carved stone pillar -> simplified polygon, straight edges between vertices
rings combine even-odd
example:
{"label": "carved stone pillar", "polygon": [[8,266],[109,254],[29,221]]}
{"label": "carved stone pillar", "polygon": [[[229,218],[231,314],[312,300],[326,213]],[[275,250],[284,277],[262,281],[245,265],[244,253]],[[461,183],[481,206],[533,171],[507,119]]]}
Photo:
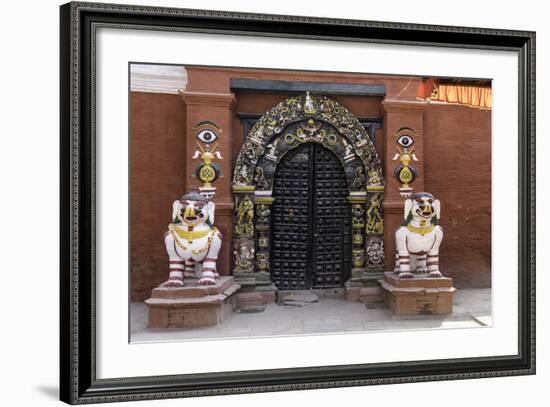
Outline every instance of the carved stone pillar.
{"label": "carved stone pillar", "polygon": [[394,269],[395,255],[395,229],[403,222],[404,199],[400,194],[401,183],[393,175],[396,168],[400,163],[393,159],[397,151],[399,131],[405,128],[411,129],[415,134],[414,152],[418,160],[413,163],[417,171],[417,177],[412,185],[413,189],[412,193],[424,191],[424,172],[423,129],[423,114],[427,104],[423,102],[399,100],[386,100],[382,104],[384,111],[384,156],[385,190],[384,209],[386,230],[385,235],[385,241],[386,271]]}
{"label": "carved stone pillar", "polygon": [[365,203],[367,199],[365,195],[352,195],[347,198],[351,205],[352,223],[352,266],[351,285],[357,285],[361,284],[363,275],[366,270],[365,263]]}
{"label": "carved stone pillar", "polygon": [[255,229],[254,186],[237,186],[233,185],[233,191],[235,202],[235,219],[234,217],[235,230],[233,243],[234,255],[234,265],[233,274],[239,285],[255,285],[255,243],[254,245]]}
{"label": "carved stone pillar", "polygon": [[274,199],[272,196],[257,196],[255,198],[255,213],[256,225],[255,229],[256,237],[256,265],[257,269],[256,276],[256,284],[261,285],[271,284],[269,267],[270,263],[270,237],[271,209]]}
{"label": "carved stone pillar", "polygon": [[224,239],[219,255],[217,265],[218,272],[222,275],[230,275],[233,261],[230,242],[234,239],[233,232],[233,206],[231,190],[231,184],[223,180],[231,177],[232,169],[232,126],[234,114],[235,96],[231,93],[192,92],[182,91],[180,95],[185,105],[185,116],[186,130],[182,137],[182,145],[187,159],[183,161],[185,178],[183,188],[184,192],[197,191],[204,185],[195,174],[195,170],[199,161],[191,158],[198,149],[198,144],[206,145],[197,137],[200,132],[197,127],[206,120],[211,123],[218,129],[215,134],[219,137],[215,142],[222,158],[216,160],[216,164],[220,170],[220,179],[215,180],[216,194],[213,199],[216,205],[216,214],[215,223],[223,235]]}

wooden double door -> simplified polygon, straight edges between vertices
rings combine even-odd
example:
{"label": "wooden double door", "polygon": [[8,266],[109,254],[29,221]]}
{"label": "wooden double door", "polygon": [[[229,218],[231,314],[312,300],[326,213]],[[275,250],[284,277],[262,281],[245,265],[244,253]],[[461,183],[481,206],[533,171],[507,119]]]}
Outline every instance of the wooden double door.
{"label": "wooden double door", "polygon": [[284,290],[293,290],[341,287],[349,277],[351,268],[351,219],[350,206],[348,201],[349,191],[344,171],[339,159],[329,150],[317,143],[305,143],[285,155],[276,169],[273,192],[274,201],[272,211],[270,267],[271,279],[278,288]]}

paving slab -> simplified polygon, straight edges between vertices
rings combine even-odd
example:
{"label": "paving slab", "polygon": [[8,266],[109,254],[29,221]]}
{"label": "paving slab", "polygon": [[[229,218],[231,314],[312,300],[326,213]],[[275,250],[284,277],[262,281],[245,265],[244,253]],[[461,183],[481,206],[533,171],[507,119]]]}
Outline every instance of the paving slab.
{"label": "paving slab", "polygon": [[303,307],[286,306],[274,303],[266,304],[264,312],[254,313],[244,313],[234,312],[219,326],[188,329],[171,328],[167,329],[147,329],[147,306],[143,303],[132,303],[130,309],[130,328],[131,342],[186,341],[233,338],[254,337],[277,335],[281,336],[326,333],[351,333],[391,330],[451,329],[458,328],[480,328],[492,325],[491,310],[491,289],[461,289],[455,293],[455,305],[453,314],[445,316],[423,316],[397,317],[386,308],[374,307],[356,302],[348,302],[341,298],[319,297],[317,302],[311,302]]}

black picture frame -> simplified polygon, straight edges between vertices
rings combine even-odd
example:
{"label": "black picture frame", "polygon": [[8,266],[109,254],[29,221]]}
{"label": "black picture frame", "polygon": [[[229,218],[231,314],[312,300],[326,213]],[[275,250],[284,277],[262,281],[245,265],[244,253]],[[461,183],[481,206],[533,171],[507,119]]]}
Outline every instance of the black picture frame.
{"label": "black picture frame", "polygon": [[[60,267],[60,396],[62,401],[73,404],[91,403],[321,388],[531,374],[535,373],[535,32],[305,17],[121,5],[73,2],[60,6],[60,150],[61,214]],[[95,143],[95,61],[93,39],[96,27],[109,25],[136,30],[163,30],[329,40],[512,51],[517,52],[519,63],[519,158],[518,175],[519,225],[519,287],[519,352],[514,355],[424,361],[347,365],[184,375],[107,379],[96,379],[95,308]]]}

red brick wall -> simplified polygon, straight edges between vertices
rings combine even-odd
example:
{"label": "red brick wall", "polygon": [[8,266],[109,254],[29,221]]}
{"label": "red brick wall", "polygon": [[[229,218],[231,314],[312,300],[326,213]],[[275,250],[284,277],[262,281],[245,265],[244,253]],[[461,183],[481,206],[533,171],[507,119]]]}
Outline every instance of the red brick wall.
{"label": "red brick wall", "polygon": [[151,289],[167,279],[168,264],[162,237],[170,220],[173,200],[185,191],[185,161],[186,157],[184,140],[185,132],[185,111],[182,99],[177,95],[131,92],[131,101],[131,209],[130,223],[131,233],[130,261],[131,277],[131,301],[142,301],[149,297]]}
{"label": "red brick wall", "polygon": [[424,182],[425,190],[434,194],[442,203],[442,214],[441,223],[444,229],[444,238],[440,251],[440,267],[443,274],[452,277],[457,287],[488,287],[491,283],[490,275],[491,269],[491,112],[459,106],[434,104],[427,107],[424,116],[424,167],[425,175]]}
{"label": "red brick wall", "polygon": [[[429,105],[424,113],[424,189],[435,194],[442,200],[442,223],[445,229],[445,237],[441,251],[441,267],[444,274],[452,276],[458,286],[488,286],[490,282],[490,112],[450,105]],[[131,96],[131,254],[131,301],[141,301],[149,297],[150,290],[167,278],[168,268],[162,237],[170,220],[172,201],[189,189],[187,183],[193,181],[186,172],[185,167],[193,151],[185,151],[186,107],[180,95],[173,95],[133,92]],[[386,86],[388,98],[396,97],[407,100],[414,100],[416,87],[403,77],[371,76],[352,74],[333,74],[289,71],[188,67],[188,92],[201,92],[228,93],[230,78],[244,78],[363,83],[382,83]],[[282,94],[241,93],[236,95],[234,112],[263,113],[289,96]],[[382,117],[381,98],[335,96],[336,100],[360,117]],[[232,158],[233,164],[242,144],[242,127],[235,113],[231,127],[223,136],[231,138],[231,153],[223,158]],[[231,271],[231,242],[225,239],[219,265],[220,271],[225,274]],[[384,132],[381,128],[377,133],[376,149],[384,160]],[[217,188],[231,181],[231,174],[225,173],[216,183]],[[216,196],[217,202],[230,202],[233,198],[225,192]],[[231,226],[220,216],[220,227],[224,230]]]}

